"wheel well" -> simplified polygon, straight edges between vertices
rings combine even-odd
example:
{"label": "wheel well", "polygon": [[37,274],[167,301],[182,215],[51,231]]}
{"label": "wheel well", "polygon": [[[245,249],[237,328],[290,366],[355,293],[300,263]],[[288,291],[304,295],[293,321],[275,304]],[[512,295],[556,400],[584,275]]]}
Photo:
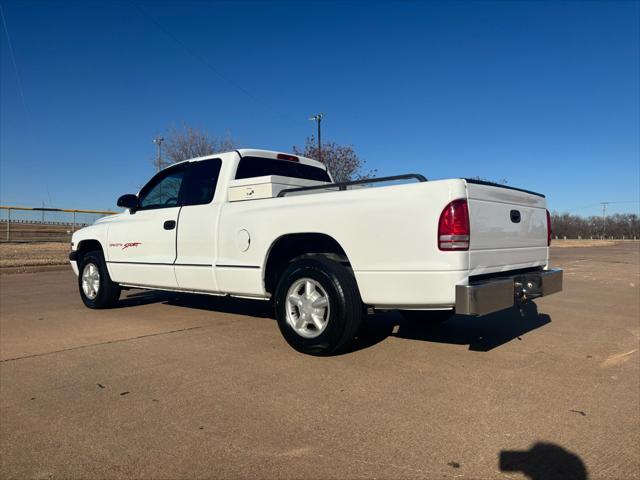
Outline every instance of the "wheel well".
{"label": "wheel well", "polygon": [[79,264],[81,259],[83,255],[90,251],[98,250],[105,254],[99,241],[95,240],[84,240],[79,243],[77,249],[77,259]]}
{"label": "wheel well", "polygon": [[292,260],[305,255],[314,254],[319,254],[324,255],[345,265],[349,265],[349,261],[344,250],[336,240],[328,235],[317,233],[301,233],[297,234],[289,234],[278,238],[272,246],[269,253],[266,265],[264,278],[266,291],[274,295],[279,278]]}

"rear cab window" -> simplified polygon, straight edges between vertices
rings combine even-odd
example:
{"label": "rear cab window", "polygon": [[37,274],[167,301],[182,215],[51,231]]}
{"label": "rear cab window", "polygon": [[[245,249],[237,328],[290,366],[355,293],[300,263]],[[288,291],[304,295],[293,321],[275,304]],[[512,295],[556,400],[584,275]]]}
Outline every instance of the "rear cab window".
{"label": "rear cab window", "polygon": [[237,169],[235,179],[241,179],[274,175],[325,182],[332,182],[326,170],[316,167],[289,160],[283,160],[252,156],[246,156],[241,158]]}
{"label": "rear cab window", "polygon": [[183,195],[183,206],[201,205],[210,203],[213,199],[218,181],[222,163],[221,159],[210,159],[206,160],[191,162],[187,173]]}

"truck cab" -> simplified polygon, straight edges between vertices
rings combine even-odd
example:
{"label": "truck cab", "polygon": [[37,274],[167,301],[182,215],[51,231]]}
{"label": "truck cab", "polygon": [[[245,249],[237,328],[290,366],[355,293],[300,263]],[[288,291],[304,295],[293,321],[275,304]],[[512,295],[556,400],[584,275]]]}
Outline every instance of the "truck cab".
{"label": "truck cab", "polygon": [[218,225],[222,207],[242,184],[242,180],[260,178],[276,175],[287,180],[283,186],[292,187],[333,181],[324,164],[311,159],[262,150],[240,150],[218,154],[214,157],[199,158],[178,163],[165,168],[150,179],[136,195],[122,195],[117,204],[127,210],[117,215],[102,218],[93,226],[78,232],[73,244],[81,244],[81,237],[94,236],[103,250],[111,278],[118,283],[138,286],[214,293],[221,291],[215,276],[216,267],[226,267],[215,263],[220,238]]}

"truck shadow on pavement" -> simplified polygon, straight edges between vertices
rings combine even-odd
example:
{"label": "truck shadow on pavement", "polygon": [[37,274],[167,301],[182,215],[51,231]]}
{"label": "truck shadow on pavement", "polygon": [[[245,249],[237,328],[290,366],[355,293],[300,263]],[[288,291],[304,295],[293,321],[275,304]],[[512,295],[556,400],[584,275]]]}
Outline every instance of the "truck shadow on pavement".
{"label": "truck shadow on pavement", "polygon": [[186,293],[158,291],[133,290],[124,294],[118,303],[117,308],[124,308],[159,303],[170,305],[216,312],[251,316],[265,318],[274,318],[273,308],[270,302],[260,300],[242,299],[238,298]]}
{"label": "truck shadow on pavement", "polygon": [[370,347],[384,340],[388,337],[393,337],[414,340],[462,345],[469,345],[469,350],[473,351],[486,352],[491,350],[515,339],[521,340],[522,336],[531,331],[551,322],[550,316],[538,313],[536,303],[530,302],[523,307],[522,313],[517,307],[481,317],[476,317],[457,315],[440,324],[429,324],[427,318],[422,324],[415,320],[411,321],[405,319],[397,312],[371,315],[366,318],[366,323],[360,336],[357,340],[352,351]]}
{"label": "truck shadow on pavement", "polygon": [[499,464],[501,472],[519,472],[525,475],[529,480],[587,480],[588,476],[587,468],[579,456],[555,444],[546,442],[538,442],[527,451],[512,451],[504,450],[499,453]]}
{"label": "truck shadow on pavement", "polygon": [[[347,353],[371,347],[391,337],[432,342],[467,345],[471,351],[487,352],[515,339],[521,340],[523,335],[552,321],[547,314],[538,314],[536,303],[530,302],[523,307],[522,313],[517,307],[481,317],[475,317],[456,315],[442,324],[430,324],[426,318],[424,323],[406,320],[397,312],[383,312],[365,317],[361,333]],[[275,318],[272,303],[266,301],[162,291],[147,291],[133,290],[125,294],[118,304],[118,308],[124,308],[159,303],[187,308],[273,319]]]}

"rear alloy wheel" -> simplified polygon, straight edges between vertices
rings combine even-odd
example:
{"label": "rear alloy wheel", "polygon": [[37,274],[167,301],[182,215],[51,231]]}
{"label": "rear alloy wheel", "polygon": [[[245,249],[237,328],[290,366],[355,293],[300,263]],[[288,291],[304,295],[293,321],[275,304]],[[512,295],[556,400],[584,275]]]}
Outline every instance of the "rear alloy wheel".
{"label": "rear alloy wheel", "polygon": [[362,303],[355,279],[352,273],[341,264],[320,255],[312,255],[292,262],[282,276],[276,289],[275,300],[276,315],[279,327],[286,341],[296,350],[306,354],[322,356],[335,354],[344,350],[354,338],[362,320]]}
{"label": "rear alloy wheel", "polygon": [[330,315],[330,307],[328,295],[319,282],[309,278],[301,278],[293,283],[287,292],[286,301],[286,308],[287,322],[292,329],[300,336],[306,338],[315,338],[322,334],[327,327]]}
{"label": "rear alloy wheel", "polygon": [[94,309],[108,308],[114,306],[117,302],[119,298],[121,289],[119,285],[111,281],[102,252],[96,250],[85,253],[80,259],[79,264],[79,275],[78,280],[80,296],[84,304],[88,307]]}

